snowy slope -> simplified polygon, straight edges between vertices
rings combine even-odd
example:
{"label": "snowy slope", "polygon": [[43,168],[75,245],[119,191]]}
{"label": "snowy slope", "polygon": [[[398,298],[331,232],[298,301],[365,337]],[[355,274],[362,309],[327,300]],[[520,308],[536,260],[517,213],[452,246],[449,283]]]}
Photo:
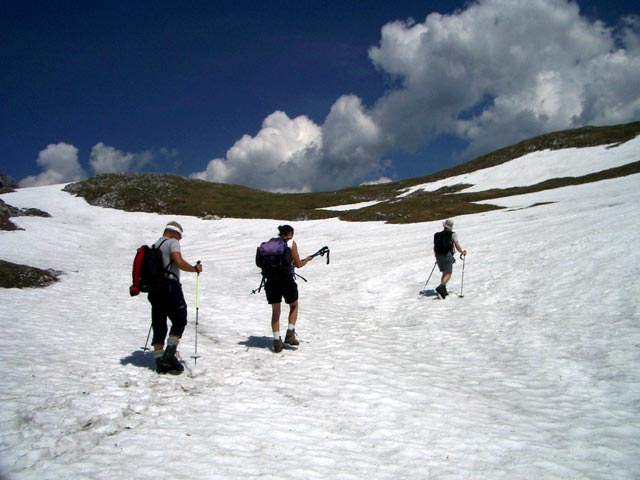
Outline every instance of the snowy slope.
{"label": "snowy slope", "polygon": [[401,196],[406,196],[419,190],[434,191],[444,187],[462,184],[472,184],[461,192],[475,192],[498,188],[500,189],[533,185],[551,179],[565,177],[577,177],[628,164],[640,160],[640,136],[621,145],[604,145],[586,148],[573,148],[561,150],[546,150],[531,153],[515,159],[507,163],[430,183],[418,185],[407,189]]}
{"label": "snowy slope", "polygon": [[[498,200],[507,209],[456,218],[456,230],[469,254],[464,266],[464,298],[453,295],[445,301],[418,295],[434,265],[430,241],[440,222],[400,225],[343,223],[336,219],[295,223],[297,243],[303,256],[329,244],[331,265],[318,258],[299,272],[309,280],[301,283],[300,348],[275,355],[270,348],[269,308],[263,296],[249,294],[260,282],[253,260],[256,244],[275,233],[278,220],[204,220],[100,209],[61,191],[61,186],[24,189],[0,197],[13,206],[42,208],[53,218],[19,217],[12,220],[25,231],[0,232],[0,256],[6,260],[65,271],[60,282],[43,290],[0,290],[0,321],[4,339],[0,354],[0,469],[10,479],[339,479],[638,479],[640,474],[640,262],[634,246],[640,232],[640,174],[629,177]],[[129,298],[130,262],[137,245],[154,241],[167,221],[176,218],[186,229],[182,253],[188,261],[203,261],[198,337],[199,362],[194,366],[195,275],[182,274],[191,321],[180,348],[188,370],[180,377],[155,375],[151,356],[142,352],[149,326],[149,307],[144,297]],[[459,293],[462,286],[462,263],[458,261],[449,290]],[[516,179],[522,167],[512,161],[500,170]],[[526,170],[545,177],[544,162],[532,162]],[[568,152],[556,151],[554,163],[562,165]],[[436,287],[436,271],[426,290]]]}

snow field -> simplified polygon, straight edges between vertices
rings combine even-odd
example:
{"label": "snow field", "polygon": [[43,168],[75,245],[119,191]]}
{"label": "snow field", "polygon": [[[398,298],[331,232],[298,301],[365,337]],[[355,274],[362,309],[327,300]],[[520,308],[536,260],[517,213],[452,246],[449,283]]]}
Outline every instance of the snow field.
{"label": "snow field", "polygon": [[[293,223],[301,256],[327,245],[331,248],[331,264],[320,256],[299,272],[309,283],[300,282],[299,349],[271,352],[270,311],[263,294],[250,295],[261,279],[253,262],[256,245],[276,233],[277,220],[203,220],[95,208],[60,191],[60,186],[25,189],[1,197],[15,207],[37,207],[49,212],[53,218],[19,217],[13,220],[25,231],[0,233],[0,247],[5,260],[64,271],[61,282],[42,290],[0,290],[0,318],[5,340],[0,356],[0,466],[12,480],[35,479],[190,478],[223,479],[501,479],[636,479],[640,470],[640,336],[638,308],[640,263],[633,249],[640,230],[640,175],[498,200],[506,209],[455,218],[462,246],[470,252],[465,262],[464,298],[458,298],[463,262],[457,261],[447,301],[418,295],[433,267],[432,236],[441,223],[393,225],[325,220]],[[149,325],[149,306],[144,296],[129,299],[130,267],[136,247],[156,240],[167,220],[176,219],[184,226],[183,255],[189,261],[202,260],[197,366],[193,361],[195,328],[195,275],[182,273],[190,320],[180,348],[188,370],[180,377],[155,375],[151,353],[142,352]],[[439,277],[437,268],[426,290],[432,291]]]}

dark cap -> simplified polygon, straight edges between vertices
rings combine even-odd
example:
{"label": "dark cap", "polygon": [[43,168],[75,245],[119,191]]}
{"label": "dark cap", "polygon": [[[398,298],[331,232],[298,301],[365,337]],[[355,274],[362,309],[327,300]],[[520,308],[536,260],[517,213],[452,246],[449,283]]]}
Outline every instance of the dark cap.
{"label": "dark cap", "polygon": [[280,225],[279,227],[278,225],[278,230],[280,234],[281,235],[286,235],[294,232],[294,228],[289,225]]}

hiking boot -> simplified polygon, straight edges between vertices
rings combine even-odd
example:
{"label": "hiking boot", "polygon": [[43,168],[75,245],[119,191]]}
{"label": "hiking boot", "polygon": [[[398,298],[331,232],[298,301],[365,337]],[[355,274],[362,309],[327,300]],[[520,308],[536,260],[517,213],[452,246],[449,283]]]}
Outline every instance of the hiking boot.
{"label": "hiking boot", "polygon": [[167,361],[162,358],[156,359],[156,372],[159,374],[164,374],[168,373],[173,374],[179,374],[184,371],[184,367],[178,359],[174,357],[174,359],[170,361]]}
{"label": "hiking boot", "polygon": [[275,353],[279,353],[283,350],[284,346],[284,344],[281,339],[277,339],[276,341],[274,338],[274,345],[273,343]]}
{"label": "hiking boot", "polygon": [[294,346],[298,346],[299,342],[296,337],[295,330],[287,330],[285,338],[284,343]]}
{"label": "hiking boot", "polygon": [[168,368],[163,362],[161,357],[159,357],[155,359],[156,365],[156,372],[159,374],[164,374],[168,372]]}
{"label": "hiking boot", "polygon": [[179,374],[184,371],[184,367],[176,356],[177,345],[168,345],[164,353],[160,358],[156,360],[157,370],[158,373],[164,373]]}
{"label": "hiking boot", "polygon": [[178,375],[184,371],[184,365],[176,357],[170,358],[172,359],[167,359],[161,358],[158,363],[158,373],[166,373]]}
{"label": "hiking boot", "polygon": [[442,285],[439,285],[435,290],[442,299],[447,298],[445,297],[449,294],[448,293],[446,289],[446,286]]}

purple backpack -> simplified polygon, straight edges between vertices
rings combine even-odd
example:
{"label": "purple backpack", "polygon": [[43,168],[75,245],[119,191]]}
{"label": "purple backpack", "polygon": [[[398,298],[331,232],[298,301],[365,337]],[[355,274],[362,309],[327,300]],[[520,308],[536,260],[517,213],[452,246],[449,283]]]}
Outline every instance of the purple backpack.
{"label": "purple backpack", "polygon": [[262,274],[266,277],[285,273],[293,274],[294,270],[293,268],[292,253],[285,240],[279,237],[275,237],[265,242],[261,243],[256,252],[256,265],[262,270]]}

